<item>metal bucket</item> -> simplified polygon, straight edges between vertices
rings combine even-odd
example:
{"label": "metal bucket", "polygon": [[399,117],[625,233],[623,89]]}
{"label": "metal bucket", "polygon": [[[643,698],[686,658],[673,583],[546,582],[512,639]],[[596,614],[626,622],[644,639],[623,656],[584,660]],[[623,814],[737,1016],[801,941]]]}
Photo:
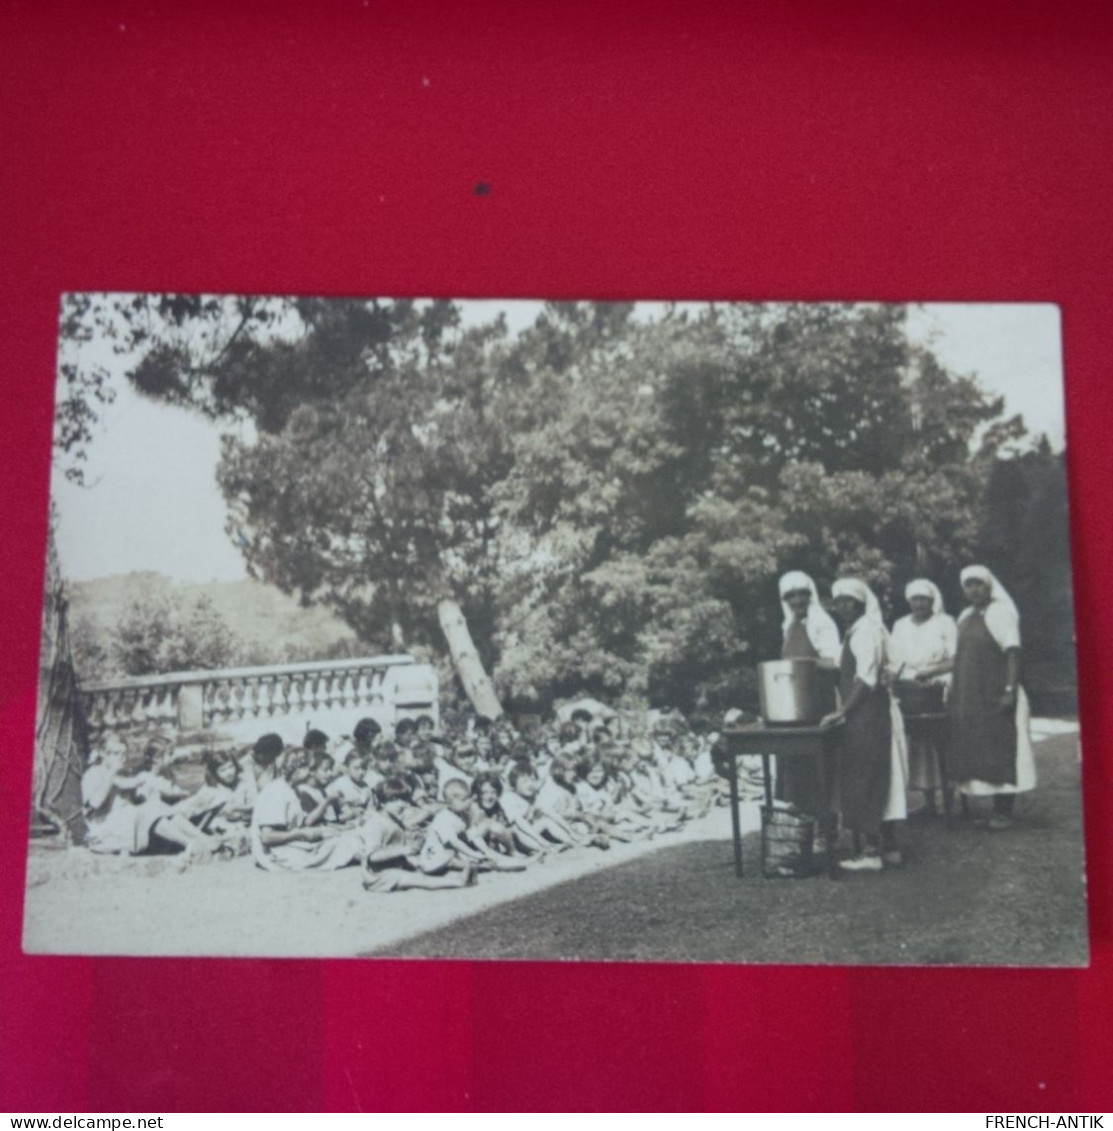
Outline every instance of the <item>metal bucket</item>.
{"label": "metal bucket", "polygon": [[816,661],[808,659],[792,659],[763,662],[757,666],[759,694],[762,718],[768,725],[814,725],[819,723],[825,713],[826,698],[820,671]]}
{"label": "metal bucket", "polygon": [[807,878],[814,874],[813,845],[815,830],[815,819],[797,810],[762,807],[762,874],[767,878]]}

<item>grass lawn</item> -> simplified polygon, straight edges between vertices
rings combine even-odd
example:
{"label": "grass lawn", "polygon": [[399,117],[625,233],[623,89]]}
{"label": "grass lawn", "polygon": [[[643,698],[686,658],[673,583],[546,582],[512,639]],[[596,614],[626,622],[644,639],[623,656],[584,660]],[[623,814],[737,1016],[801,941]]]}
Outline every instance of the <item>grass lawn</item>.
{"label": "grass lawn", "polygon": [[[1088,957],[1077,735],[1060,735],[1036,744],[1039,788],[1018,799],[1016,825],[1006,832],[989,832],[982,823],[957,816],[949,832],[938,818],[914,817],[902,828],[905,867],[878,874],[845,874],[837,883],[820,876],[804,880],[765,880],[759,874],[759,833],[745,838],[747,876],[735,878],[729,842],[699,841],[680,844],[497,906],[373,953],[425,957],[795,963],[1038,965],[1085,965]],[[976,819],[985,803],[970,802]]]}

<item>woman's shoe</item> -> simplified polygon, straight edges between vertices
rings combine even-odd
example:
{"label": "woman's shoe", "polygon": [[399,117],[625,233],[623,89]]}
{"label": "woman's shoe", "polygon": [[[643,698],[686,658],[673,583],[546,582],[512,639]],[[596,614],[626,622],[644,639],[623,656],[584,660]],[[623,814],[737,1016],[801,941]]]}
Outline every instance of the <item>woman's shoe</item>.
{"label": "woman's shoe", "polygon": [[1012,817],[1001,814],[993,814],[989,819],[987,823],[987,828],[991,831],[1001,831],[1006,830],[1012,827],[1013,821]]}

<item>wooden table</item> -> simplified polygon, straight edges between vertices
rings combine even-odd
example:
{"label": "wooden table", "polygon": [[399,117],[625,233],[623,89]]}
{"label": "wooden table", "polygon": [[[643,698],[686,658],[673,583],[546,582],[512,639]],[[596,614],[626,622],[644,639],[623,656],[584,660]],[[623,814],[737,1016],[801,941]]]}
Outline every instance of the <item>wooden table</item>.
{"label": "wooden table", "polygon": [[[953,799],[953,784],[950,779],[947,759],[948,715],[945,711],[916,714],[904,714],[905,731],[911,748],[913,741],[929,741],[934,750],[940,778],[943,798],[945,828],[950,828]],[[961,801],[965,812],[965,796]]]}
{"label": "wooden table", "polygon": [[723,733],[726,743],[726,768],[730,791],[735,870],[738,877],[743,875],[742,841],[739,812],[738,758],[747,755],[761,755],[765,803],[769,808],[774,804],[770,758],[810,758],[816,763],[821,793],[827,800],[827,812],[818,815],[827,845],[827,872],[830,879],[838,879],[839,871],[836,855],[837,823],[831,802],[835,773],[835,759],[842,743],[844,724],[841,720],[825,726],[771,726],[760,724],[725,729]]}

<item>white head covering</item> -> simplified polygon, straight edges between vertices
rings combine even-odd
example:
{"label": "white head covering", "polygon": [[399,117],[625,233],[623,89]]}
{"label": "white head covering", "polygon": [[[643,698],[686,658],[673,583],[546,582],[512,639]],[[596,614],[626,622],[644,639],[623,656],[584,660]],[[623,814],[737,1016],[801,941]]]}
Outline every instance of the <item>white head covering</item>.
{"label": "white head covering", "polygon": [[811,597],[804,621],[805,629],[814,646],[818,647],[824,633],[833,633],[836,641],[838,637],[838,629],[832,617],[820,604],[818,590],[813,579],[805,572],[796,570],[787,572],[780,578],[779,589],[784,617],[782,624],[782,630],[786,633],[796,617],[784,597],[789,593],[801,590],[809,590]]}
{"label": "white head covering", "polygon": [[945,615],[945,609],[942,594],[934,582],[924,578],[920,578],[909,582],[905,589],[904,593],[906,600],[910,602],[913,597],[930,597],[933,602],[931,617]]}
{"label": "white head covering", "polygon": [[857,601],[864,606],[866,619],[884,630],[884,622],[879,602],[872,589],[859,579],[849,578],[835,580],[832,590],[832,595],[836,598],[841,596],[850,597]]}
{"label": "white head covering", "polygon": [[1019,612],[1015,603],[1006,589],[986,567],[979,565],[971,565],[962,569],[960,579],[963,585],[969,580],[979,580],[989,586],[991,603],[999,603],[1010,610],[1013,615],[1019,619]]}

